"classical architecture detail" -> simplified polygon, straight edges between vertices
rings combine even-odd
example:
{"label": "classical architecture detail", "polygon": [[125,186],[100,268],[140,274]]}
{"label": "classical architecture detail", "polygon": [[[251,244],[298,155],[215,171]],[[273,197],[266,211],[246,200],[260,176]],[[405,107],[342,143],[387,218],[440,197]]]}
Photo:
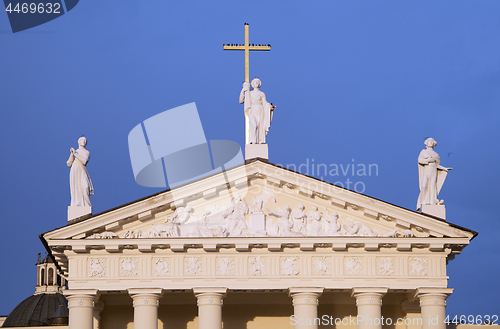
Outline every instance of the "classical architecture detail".
{"label": "classical architecture detail", "polygon": [[320,275],[330,275],[330,271],[331,263],[330,257],[324,256],[322,257],[313,257],[313,274]]}
{"label": "classical architecture detail", "polygon": [[417,210],[421,209],[423,205],[442,205],[444,201],[438,199],[438,195],[446,178],[448,171],[453,168],[447,168],[440,165],[440,159],[439,154],[433,150],[438,143],[432,138],[427,138],[424,143],[426,148],[421,151],[418,158],[419,176],[419,181],[420,193],[417,202]]}
{"label": "classical architecture detail", "polygon": [[378,274],[383,275],[393,275],[394,273],[394,258],[388,257],[377,258],[377,260]]}
{"label": "classical architecture detail", "polygon": [[104,277],[106,273],[105,266],[106,262],[106,258],[100,258],[92,259],[93,258],[89,259],[89,269],[88,276],[91,277]]}
{"label": "classical architecture detail", "polygon": [[286,276],[290,276],[297,275],[300,273],[298,261],[300,259],[297,257],[281,257],[281,274]]}
{"label": "classical architecture detail", "polygon": [[79,147],[76,151],[74,148],[70,148],[71,153],[66,165],[71,168],[70,173],[71,207],[88,207],[92,206],[89,196],[94,194],[92,182],[86,168],[86,165],[90,158],[90,152],[86,149],[87,141],[86,137],[79,137],[78,142]]}
{"label": "classical architecture detail", "polygon": [[308,213],[307,218],[307,231],[309,236],[320,236],[322,235],[321,214],[316,206],[313,206],[311,211]]}
{"label": "classical architecture detail", "polygon": [[120,270],[122,275],[127,276],[137,276],[138,274],[138,261],[129,257],[127,258],[121,259],[120,264]]}
{"label": "classical architecture detail", "polygon": [[169,261],[164,259],[165,258],[160,258],[156,260],[154,264],[154,271],[156,276],[166,276],[170,274],[170,265]]}
{"label": "classical architecture detail", "polygon": [[425,276],[428,274],[428,259],[419,257],[413,257],[415,258],[410,258],[410,263],[409,261],[410,267],[410,275]]}
{"label": "classical architecture detail", "polygon": [[249,275],[254,276],[262,276],[267,275],[266,268],[266,264],[262,257],[258,256],[256,257],[249,257],[248,261],[249,265],[248,267],[249,271]]}
{"label": "classical architecture detail", "polygon": [[95,233],[86,238],[88,239],[109,239],[118,238],[118,236],[113,232],[104,232],[100,233]]}
{"label": "classical architecture detail", "polygon": [[198,275],[202,274],[202,263],[200,258],[198,257],[186,257],[184,260],[184,271],[186,275]]}
{"label": "classical architecture detail", "polygon": [[219,257],[221,258],[217,258],[217,275],[224,275],[222,276],[235,275],[236,273],[236,263],[234,258],[232,257]]}
{"label": "classical architecture detail", "polygon": [[[248,125],[249,139],[246,144],[266,144],[266,136],[270,128],[271,123],[275,106],[267,102],[265,94],[259,90],[261,83],[260,79],[256,78],[251,81],[251,85],[248,81],[243,83],[243,87],[240,93],[239,102],[240,104],[244,104],[245,115],[248,116]],[[249,87],[253,87],[254,88],[251,92]]]}
{"label": "classical architecture detail", "polygon": [[358,275],[362,274],[362,261],[360,258],[354,257],[346,257],[345,260],[344,264],[345,268],[345,273],[349,275]]}
{"label": "classical architecture detail", "polygon": [[254,198],[252,198],[252,203],[250,208],[250,212],[256,214],[264,213],[263,212],[263,207],[266,202],[272,197],[274,196],[274,194],[271,190],[267,189],[265,189],[261,194]]}

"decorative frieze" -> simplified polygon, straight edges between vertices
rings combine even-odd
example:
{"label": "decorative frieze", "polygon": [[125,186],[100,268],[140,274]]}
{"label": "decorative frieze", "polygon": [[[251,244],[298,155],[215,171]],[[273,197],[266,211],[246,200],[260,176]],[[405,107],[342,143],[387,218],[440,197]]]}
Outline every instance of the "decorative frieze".
{"label": "decorative frieze", "polygon": [[158,258],[160,259],[155,260],[153,265],[154,267],[154,272],[155,276],[161,277],[170,275],[170,261],[163,258]]}
{"label": "decorative frieze", "polygon": [[281,275],[290,276],[294,276],[299,274],[300,272],[298,261],[299,261],[299,257],[281,257],[281,263],[280,261],[281,269]]}
{"label": "decorative frieze", "polygon": [[361,275],[363,271],[362,270],[362,259],[361,259],[357,257],[349,257],[345,258],[344,263],[345,274],[350,275]]}
{"label": "decorative frieze", "polygon": [[331,269],[330,271],[331,265],[331,258],[326,256],[322,256],[324,257],[313,257],[313,259],[312,263],[313,269],[312,273],[315,275],[330,275],[331,273]]}
{"label": "decorative frieze", "polygon": [[129,258],[125,258],[121,259],[120,264],[120,272],[122,276],[137,276],[138,274],[138,261],[139,260],[128,257]]}
{"label": "decorative frieze", "polygon": [[203,271],[201,258],[199,257],[186,257],[184,260],[184,274],[187,275],[201,275]]}
{"label": "decorative frieze", "polygon": [[106,274],[106,267],[105,269],[106,262],[106,258],[92,258],[90,259],[89,260],[89,267],[88,276],[91,277],[104,277]]}
{"label": "decorative frieze", "polygon": [[387,276],[394,275],[395,271],[394,264],[394,258],[388,257],[381,257],[377,259],[377,273],[380,275],[385,275]]}
{"label": "decorative frieze", "polygon": [[412,275],[420,276],[424,276],[428,275],[428,260],[427,258],[417,257],[411,257],[409,263],[410,267],[410,271],[409,274]]}
{"label": "decorative frieze", "polygon": [[231,276],[236,274],[236,263],[234,258],[232,257],[219,257],[221,258],[217,258],[217,269],[216,274],[218,275],[227,276]]}
{"label": "decorative frieze", "polygon": [[248,260],[248,271],[250,276],[262,276],[267,275],[267,266],[264,258],[258,256],[256,257],[249,257]]}

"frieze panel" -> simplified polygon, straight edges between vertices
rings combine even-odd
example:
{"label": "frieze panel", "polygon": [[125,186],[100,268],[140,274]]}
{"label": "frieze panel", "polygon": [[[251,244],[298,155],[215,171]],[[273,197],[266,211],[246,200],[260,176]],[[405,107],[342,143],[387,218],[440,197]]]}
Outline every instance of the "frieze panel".
{"label": "frieze panel", "polygon": [[89,267],[88,276],[91,277],[104,277],[106,274],[106,258],[93,258],[89,259]]}

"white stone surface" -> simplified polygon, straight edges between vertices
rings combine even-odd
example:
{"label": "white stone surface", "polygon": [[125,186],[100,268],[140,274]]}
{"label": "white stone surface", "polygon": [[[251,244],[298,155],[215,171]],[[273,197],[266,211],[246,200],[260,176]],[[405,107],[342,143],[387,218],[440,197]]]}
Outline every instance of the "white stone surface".
{"label": "white stone surface", "polygon": [[68,206],[68,221],[72,220],[73,219],[81,217],[85,215],[93,213],[92,212],[92,207],[90,206]]}
{"label": "white stone surface", "polygon": [[422,205],[421,212],[425,214],[431,215],[439,218],[446,219],[446,214],[445,205],[443,204],[441,205]]}
{"label": "white stone surface", "polygon": [[265,213],[252,213],[254,214],[250,214],[250,226],[253,231],[265,231],[266,229],[266,218],[264,214]]}
{"label": "white stone surface", "polygon": [[259,158],[268,160],[268,145],[266,144],[246,144],[245,147],[245,160],[247,160]]}

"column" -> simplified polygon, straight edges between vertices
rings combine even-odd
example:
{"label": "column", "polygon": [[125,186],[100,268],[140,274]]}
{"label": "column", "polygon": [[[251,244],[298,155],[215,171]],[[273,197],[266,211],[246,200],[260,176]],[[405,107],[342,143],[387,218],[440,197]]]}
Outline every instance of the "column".
{"label": "column", "polygon": [[446,324],[444,323],[446,315],[446,298],[453,293],[453,289],[449,288],[418,288],[415,295],[419,300],[421,309],[422,325],[421,329],[446,329]]}
{"label": "column", "polygon": [[104,308],[104,303],[101,301],[99,301],[94,303],[93,316],[93,328],[95,329],[99,329],[100,325],[100,315],[102,311]]}
{"label": "column", "polygon": [[415,301],[412,297],[412,299],[406,300],[401,304],[402,309],[405,314],[404,323],[407,329],[421,329],[422,324],[421,311],[420,306],[418,300]]}
{"label": "column", "polygon": [[134,329],[158,329],[158,312],[159,300],[162,294],[162,288],[134,288],[132,289],[128,289],[128,291],[133,300],[134,314]]}
{"label": "column", "polygon": [[222,329],[222,309],[223,299],[226,293],[227,288],[217,287],[212,288],[193,288],[194,293],[197,298],[198,312],[198,329]]}
{"label": "column", "polygon": [[358,329],[381,329],[383,322],[382,313],[381,315],[382,299],[387,292],[388,288],[353,288],[352,292],[352,296],[356,298],[357,314],[357,319]]}
{"label": "column", "polygon": [[94,302],[96,298],[98,292],[97,290],[70,289],[62,291],[68,300],[69,318],[69,329],[93,329],[93,314]]}
{"label": "column", "polygon": [[294,314],[290,321],[296,329],[317,329],[320,322],[317,309],[318,305],[318,300],[325,288],[298,288],[289,288],[289,296],[292,297],[292,301],[294,309]]}

